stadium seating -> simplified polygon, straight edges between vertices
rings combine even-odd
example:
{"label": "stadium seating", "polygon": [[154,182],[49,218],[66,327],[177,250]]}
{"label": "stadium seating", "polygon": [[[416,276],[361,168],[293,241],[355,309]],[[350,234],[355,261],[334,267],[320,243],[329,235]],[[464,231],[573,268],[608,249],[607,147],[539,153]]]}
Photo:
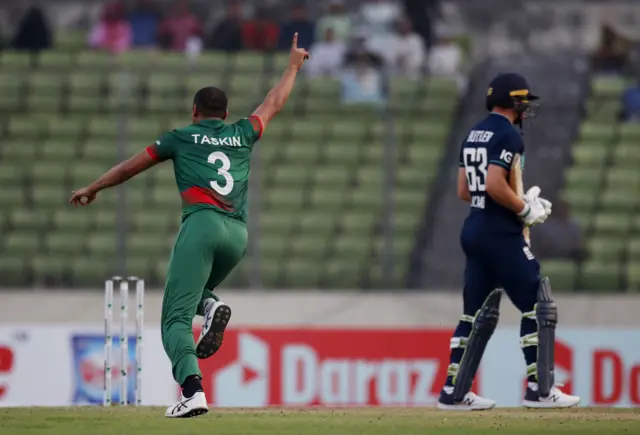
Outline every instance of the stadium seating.
{"label": "stadium seating", "polygon": [[572,288],[599,291],[619,291],[629,289],[640,290],[640,180],[638,144],[640,140],[640,125],[620,123],[618,117],[621,107],[621,95],[626,86],[624,79],[614,77],[596,78],[592,84],[592,92],[587,105],[587,115],[581,129],[580,138],[573,148],[573,164],[566,174],[564,196],[572,206],[573,215],[578,219],[585,231],[588,258],[579,264],[569,261],[553,261],[544,265],[552,276]]}
{"label": "stadium seating", "polygon": [[[147,146],[163,132],[188,123],[192,94],[200,87],[214,83],[229,91],[231,116],[246,116],[260,101],[287,61],[284,55],[206,53],[193,64],[177,54],[127,53],[115,59],[98,52],[78,51],[78,35],[60,39],[62,50],[33,55],[3,51],[0,55],[0,271],[3,286],[60,286],[97,287],[126,261],[127,273],[147,278],[154,287],[162,284],[171,245],[179,224],[180,203],[170,164],[161,165],[129,182],[124,188],[102,192],[90,208],[72,209],[66,203],[71,189],[88,183],[119,160]],[[386,207],[383,191],[387,118],[373,107],[341,107],[339,83],[330,79],[302,80],[284,111],[269,128],[258,146],[253,163],[252,214],[252,239],[260,255],[259,270],[265,287],[310,288],[353,288],[382,286],[380,259],[383,250],[382,227]],[[399,79],[391,82],[390,92],[397,143],[393,160],[397,173],[394,198],[396,204],[394,250],[397,261],[395,284],[401,285],[430,184],[442,154],[456,102],[457,88],[452,80],[432,78],[417,83]],[[247,287],[254,263],[248,257],[226,284]],[[117,233],[126,234],[123,247]]]}

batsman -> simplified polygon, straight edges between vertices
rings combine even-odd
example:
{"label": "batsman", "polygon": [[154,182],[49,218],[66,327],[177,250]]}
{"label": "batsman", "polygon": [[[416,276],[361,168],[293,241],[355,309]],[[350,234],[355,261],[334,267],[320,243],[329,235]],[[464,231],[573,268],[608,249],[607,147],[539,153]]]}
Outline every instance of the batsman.
{"label": "batsman", "polygon": [[544,222],[551,213],[551,203],[540,196],[540,188],[535,186],[519,196],[512,187],[520,165],[524,163],[523,120],[534,116],[538,97],[532,94],[527,80],[519,74],[511,73],[497,76],[489,85],[485,105],[490,114],[470,130],[460,150],[457,189],[459,198],[470,204],[470,212],[463,225],[460,240],[466,260],[464,276],[463,313],[450,341],[450,361],[446,383],[439,397],[438,408],[445,410],[485,410],[495,407],[495,401],[477,395],[470,390],[486,347],[498,323],[502,290],[522,313],[520,332],[520,344],[526,364],[527,384],[523,405],[532,408],[565,408],[577,405],[581,398],[563,393],[554,382],[554,355],[555,333],[558,316],[548,277],[540,277],[540,267],[529,246],[528,227]]}
{"label": "batsman", "polygon": [[[171,255],[166,279],[161,318],[161,331],[164,348],[172,364],[173,377],[182,388],[182,394],[177,403],[166,410],[165,417],[195,417],[208,411],[198,360],[212,356],[222,345],[224,331],[231,317],[231,308],[215,296],[213,291],[242,259],[247,248],[247,201],[250,160],[254,146],[271,120],[284,106],[293,88],[299,70],[310,54],[298,46],[295,33],[289,57],[289,64],[279,81],[252,115],[235,123],[226,124],[228,100],[224,92],[216,87],[206,87],[199,90],[194,97],[190,125],[164,134],[153,144],[110,170],[90,185],[74,192],[69,203],[84,206],[93,202],[100,191],[122,183],[161,162],[172,160],[176,181],[183,205],[182,224]],[[198,342],[194,342],[192,323],[196,313],[205,318]]]}

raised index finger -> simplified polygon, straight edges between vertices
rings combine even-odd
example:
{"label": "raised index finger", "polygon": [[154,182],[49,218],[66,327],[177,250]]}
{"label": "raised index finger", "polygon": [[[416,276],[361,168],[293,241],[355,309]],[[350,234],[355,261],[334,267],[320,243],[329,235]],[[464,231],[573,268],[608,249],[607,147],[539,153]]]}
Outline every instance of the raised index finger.
{"label": "raised index finger", "polygon": [[297,49],[297,47],[298,33],[296,32],[293,37],[292,43],[292,47],[293,49]]}

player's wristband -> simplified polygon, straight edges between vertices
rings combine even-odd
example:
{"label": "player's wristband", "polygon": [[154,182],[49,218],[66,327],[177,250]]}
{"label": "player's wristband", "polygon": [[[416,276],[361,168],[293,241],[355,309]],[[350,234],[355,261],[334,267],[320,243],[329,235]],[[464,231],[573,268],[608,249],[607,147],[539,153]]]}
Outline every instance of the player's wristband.
{"label": "player's wristband", "polygon": [[525,206],[521,212],[519,213],[518,214],[519,217],[524,218],[531,212],[531,207],[528,205],[530,204],[525,203]]}

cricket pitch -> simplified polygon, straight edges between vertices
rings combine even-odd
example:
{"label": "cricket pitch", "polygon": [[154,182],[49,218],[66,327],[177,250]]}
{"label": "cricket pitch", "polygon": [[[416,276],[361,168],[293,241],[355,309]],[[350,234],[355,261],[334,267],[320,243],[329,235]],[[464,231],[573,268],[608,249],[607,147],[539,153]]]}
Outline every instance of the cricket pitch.
{"label": "cricket pitch", "polygon": [[640,434],[640,409],[581,408],[566,410],[543,411],[506,408],[483,412],[444,412],[429,408],[405,408],[289,409],[272,408],[260,409],[211,409],[207,415],[191,419],[173,420],[163,418],[164,409],[147,407],[110,408],[90,407],[67,408],[0,408],[0,432],[4,435],[62,434],[69,435],[201,435],[206,433],[225,435],[449,435],[480,435],[511,434],[515,435],[620,434],[632,435]]}

